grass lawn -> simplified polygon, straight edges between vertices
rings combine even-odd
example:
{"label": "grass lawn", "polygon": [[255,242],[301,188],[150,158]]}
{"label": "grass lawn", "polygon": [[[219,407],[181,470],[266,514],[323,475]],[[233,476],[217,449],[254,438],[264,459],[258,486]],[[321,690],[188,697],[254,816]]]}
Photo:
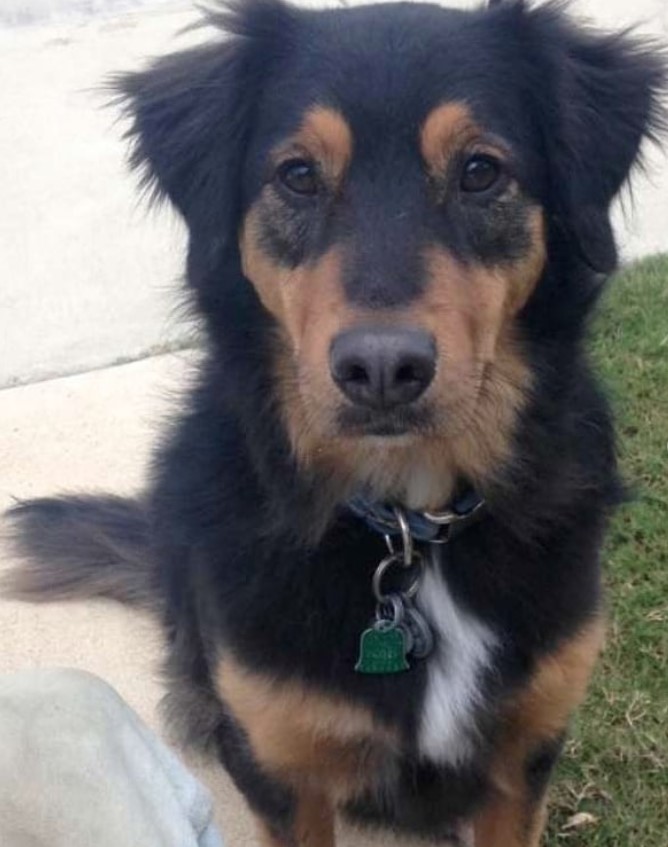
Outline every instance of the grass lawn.
{"label": "grass lawn", "polygon": [[607,648],[585,707],[581,710],[553,789],[549,847],[668,847],[668,256],[650,258],[622,272],[611,286],[596,324],[594,356],[613,398],[618,417],[620,453],[625,476],[634,489],[635,500],[623,508],[615,520],[604,555],[607,576],[611,624]]}

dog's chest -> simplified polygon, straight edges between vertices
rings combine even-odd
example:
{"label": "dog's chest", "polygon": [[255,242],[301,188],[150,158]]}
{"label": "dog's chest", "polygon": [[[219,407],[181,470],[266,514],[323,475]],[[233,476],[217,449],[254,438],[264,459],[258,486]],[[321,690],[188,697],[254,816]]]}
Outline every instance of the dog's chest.
{"label": "dog's chest", "polygon": [[493,630],[455,599],[436,560],[426,570],[417,598],[418,606],[432,628],[435,638],[435,648],[426,661],[426,684],[418,721],[417,743],[420,756],[435,764],[456,767],[465,764],[475,752],[478,733],[476,718],[484,702],[484,678],[492,662],[499,642]]}

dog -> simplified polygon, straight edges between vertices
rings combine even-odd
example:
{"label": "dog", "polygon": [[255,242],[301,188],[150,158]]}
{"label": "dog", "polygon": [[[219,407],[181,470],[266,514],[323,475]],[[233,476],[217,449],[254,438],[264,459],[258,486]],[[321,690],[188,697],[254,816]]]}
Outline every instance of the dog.
{"label": "dog", "polygon": [[410,2],[314,11],[271,0],[247,0],[208,11],[208,21],[224,38],[160,59],[144,71],[120,76],[114,82],[131,120],[131,161],[149,192],[174,204],[188,228],[187,284],[206,335],[206,354],[186,407],[157,451],[148,492],[137,500],[79,494],[20,503],[11,513],[25,564],[13,573],[11,591],[27,599],[105,595],[159,612],[168,646],[166,713],[183,740],[217,756],[247,800],[264,847],[334,847],[334,817],[340,812],[368,825],[466,847],[537,847],[544,829],[547,788],[574,710],[582,700],[604,636],[599,553],[607,521],[622,497],[610,410],[587,361],[585,342],[589,317],[617,260],[609,208],[639,158],[641,143],[662,130],[663,61],[655,46],[631,34],[609,35],[575,24],[561,6],[502,2],[469,12]]}

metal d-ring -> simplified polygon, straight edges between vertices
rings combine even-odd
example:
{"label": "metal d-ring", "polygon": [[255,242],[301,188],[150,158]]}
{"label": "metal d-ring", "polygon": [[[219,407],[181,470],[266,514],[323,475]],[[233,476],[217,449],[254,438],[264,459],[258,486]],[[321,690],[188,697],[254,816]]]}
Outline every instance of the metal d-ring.
{"label": "metal d-ring", "polygon": [[408,520],[403,509],[394,505],[393,510],[401,532],[403,548],[403,558],[405,567],[409,567],[413,561],[413,541]]}
{"label": "metal d-ring", "polygon": [[[384,593],[382,584],[383,578],[390,568],[394,565],[400,566],[405,573],[407,567],[404,562],[404,554],[398,552],[389,555],[382,560],[377,567],[374,573],[372,582],[373,592],[376,599],[379,603],[389,602],[389,600],[396,592]],[[421,579],[424,565],[424,561],[422,556],[418,551],[414,551],[412,559],[410,563],[410,567],[415,567],[416,571],[414,579],[406,586],[401,587],[401,594],[408,599],[413,598],[417,593]]]}
{"label": "metal d-ring", "polygon": [[[408,521],[404,512],[399,506],[392,506],[396,521],[401,534],[402,544],[402,555],[404,566],[409,568],[412,563],[414,556],[414,550],[413,539]],[[393,555],[397,554],[394,541],[393,536],[389,534],[384,534],[384,538],[389,554]]]}

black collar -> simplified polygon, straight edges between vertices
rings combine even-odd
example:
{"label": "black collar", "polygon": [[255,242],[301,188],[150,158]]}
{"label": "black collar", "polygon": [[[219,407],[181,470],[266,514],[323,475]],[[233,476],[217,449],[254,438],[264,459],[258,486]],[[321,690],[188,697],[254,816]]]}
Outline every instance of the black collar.
{"label": "black collar", "polygon": [[[411,536],[417,541],[432,543],[446,543],[471,525],[479,521],[485,513],[485,502],[474,490],[469,488],[455,497],[450,506],[436,512],[429,512],[410,510],[402,506],[401,509],[407,521]],[[401,535],[402,531],[395,509],[392,504],[375,501],[360,493],[347,502],[348,508],[357,516],[363,519],[371,529],[385,536]]]}

